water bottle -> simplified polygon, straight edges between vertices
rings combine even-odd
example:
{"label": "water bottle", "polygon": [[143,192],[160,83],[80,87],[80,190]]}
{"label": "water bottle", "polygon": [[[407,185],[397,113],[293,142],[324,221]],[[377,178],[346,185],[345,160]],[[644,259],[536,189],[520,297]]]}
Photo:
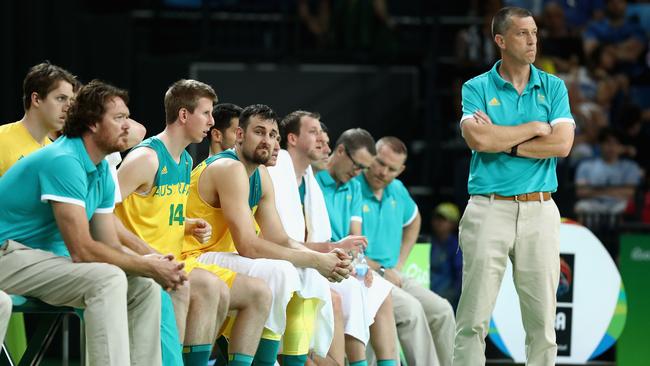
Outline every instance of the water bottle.
{"label": "water bottle", "polygon": [[363,250],[360,250],[357,255],[354,261],[354,267],[356,274],[357,278],[362,279],[365,277],[368,271],[368,264],[364,254]]}

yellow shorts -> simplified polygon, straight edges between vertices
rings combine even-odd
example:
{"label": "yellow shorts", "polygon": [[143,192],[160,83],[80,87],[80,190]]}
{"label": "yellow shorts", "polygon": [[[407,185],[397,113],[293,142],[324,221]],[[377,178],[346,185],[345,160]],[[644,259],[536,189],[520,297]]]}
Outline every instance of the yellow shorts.
{"label": "yellow shorts", "polygon": [[200,262],[194,257],[188,257],[182,261],[185,265],[185,271],[189,274],[192,270],[197,268],[205,270],[210,272],[214,274],[227,284],[228,288],[232,288],[236,276],[236,272],[226,268],[221,267],[215,264],[205,264]]}

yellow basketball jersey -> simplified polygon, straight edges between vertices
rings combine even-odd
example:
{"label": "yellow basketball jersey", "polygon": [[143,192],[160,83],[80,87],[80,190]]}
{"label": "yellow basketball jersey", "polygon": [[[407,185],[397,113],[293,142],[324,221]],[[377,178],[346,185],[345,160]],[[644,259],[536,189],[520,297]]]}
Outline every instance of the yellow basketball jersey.
{"label": "yellow basketball jersey", "polygon": [[[206,252],[237,252],[236,248],[224,217],[222,209],[211,206],[200,197],[198,189],[199,178],[203,172],[210,164],[219,159],[226,158],[238,160],[236,153],[232,150],[228,150],[212,156],[203,161],[192,171],[187,204],[187,213],[189,217],[200,217],[207,221],[212,227],[212,235],[210,240],[205,243],[199,243],[195,238],[187,236],[184,241],[183,248],[183,258],[192,257],[197,257]],[[250,186],[249,201],[249,205],[253,213],[256,209],[261,195],[261,184],[259,171],[255,170],[254,174],[249,179]]]}
{"label": "yellow basketball jersey", "polygon": [[41,148],[51,143],[50,139],[46,136],[41,142],[36,142],[22,122],[22,121],[11,123],[0,126],[0,176],[4,175],[6,171],[20,159]]}
{"label": "yellow basketball jersey", "polygon": [[149,147],[156,152],[159,164],[153,187],[149,193],[145,195],[134,193],[125,198],[122,203],[116,206],[115,212],[127,228],[162,254],[170,253],[180,259],[185,230],[184,222],[186,215],[185,209],[187,201],[192,163],[192,159],[187,151],[183,152],[179,164],[174,160],[166,148],[163,142],[156,137],[151,137],[134,148]]}

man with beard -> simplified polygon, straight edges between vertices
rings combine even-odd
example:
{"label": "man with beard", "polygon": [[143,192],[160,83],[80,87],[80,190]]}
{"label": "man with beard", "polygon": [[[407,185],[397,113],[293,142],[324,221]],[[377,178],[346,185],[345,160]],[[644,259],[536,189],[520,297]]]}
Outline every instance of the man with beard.
{"label": "man with beard", "polygon": [[[212,88],[206,84],[193,80],[179,80],[170,87],[165,95],[166,128],[163,132],[142,142],[127,155],[118,172],[119,181],[124,199],[117,209],[117,214],[127,227],[161,253],[180,258],[184,237],[191,234],[201,243],[211,237],[211,227],[202,219],[196,219],[185,216],[192,161],[185,148],[191,143],[198,143],[205,137],[213,124],[212,113],[213,104],[217,98]],[[177,293],[172,294],[181,341],[184,345],[183,356],[186,365],[203,365],[207,363],[212,345],[229,309],[238,311],[239,317],[234,327],[234,335],[229,350],[230,365],[249,365],[257,345],[257,340],[269,307],[270,293],[262,281],[242,276],[236,276],[233,272],[215,265],[205,265],[192,259],[183,261],[190,280],[189,298]],[[255,302],[244,301],[250,297],[257,298]]]}
{"label": "man with beard", "polygon": [[[266,167],[259,165],[267,163],[278,137],[277,117],[270,107],[263,105],[253,105],[245,108],[241,113],[235,148],[210,157],[195,168],[192,175],[188,204],[188,214],[204,217],[212,225],[214,234],[210,240],[203,244],[191,238],[185,238],[184,253],[185,258],[195,258],[204,263],[217,264],[237,272],[264,279],[273,293],[273,302],[256,357],[256,365],[274,365],[281,337],[283,337],[282,358],[284,366],[301,365],[305,363],[310,344],[314,344],[315,353],[325,355],[331,342],[332,330],[332,312],[329,288],[323,276],[333,281],[339,281],[348,276],[349,258],[343,253],[337,250],[327,253],[320,253],[307,249],[302,243],[291,240],[284,231],[276,210],[272,184]],[[260,232],[258,237],[255,228],[255,221],[259,226]]]}
{"label": "man with beard", "polygon": [[0,288],[11,293],[38,298],[49,304],[84,309],[84,315],[89,363],[98,365],[161,364],[160,341],[160,287],[150,280],[138,276],[152,277],[165,288],[175,289],[185,281],[182,265],[158,258],[133,255],[123,249],[117,237],[113,215],[114,185],[104,158],[107,154],[124,149],[127,145],[129,124],[126,92],[99,81],[93,81],[80,90],[68,113],[62,137],[52,144],[20,160],[0,180],[0,192],[4,198],[0,211]]}
{"label": "man with beard", "polygon": [[214,123],[210,130],[209,139],[210,143],[209,152],[209,157],[223,151],[234,147],[236,136],[236,130],[239,124],[239,117],[242,111],[242,108],[234,104],[228,103],[220,103],[215,106],[213,111]]}

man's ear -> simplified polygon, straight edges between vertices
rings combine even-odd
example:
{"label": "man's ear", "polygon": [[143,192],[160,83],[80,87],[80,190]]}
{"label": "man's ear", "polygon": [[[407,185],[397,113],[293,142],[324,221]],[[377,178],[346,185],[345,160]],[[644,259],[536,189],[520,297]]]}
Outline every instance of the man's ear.
{"label": "man's ear", "polygon": [[214,142],[221,143],[223,136],[221,132],[221,131],[216,128],[213,128],[211,131],[211,140]]}
{"label": "man's ear", "polygon": [[497,45],[500,49],[505,49],[505,39],[502,34],[497,34],[496,36],[495,34],[494,40]]}

